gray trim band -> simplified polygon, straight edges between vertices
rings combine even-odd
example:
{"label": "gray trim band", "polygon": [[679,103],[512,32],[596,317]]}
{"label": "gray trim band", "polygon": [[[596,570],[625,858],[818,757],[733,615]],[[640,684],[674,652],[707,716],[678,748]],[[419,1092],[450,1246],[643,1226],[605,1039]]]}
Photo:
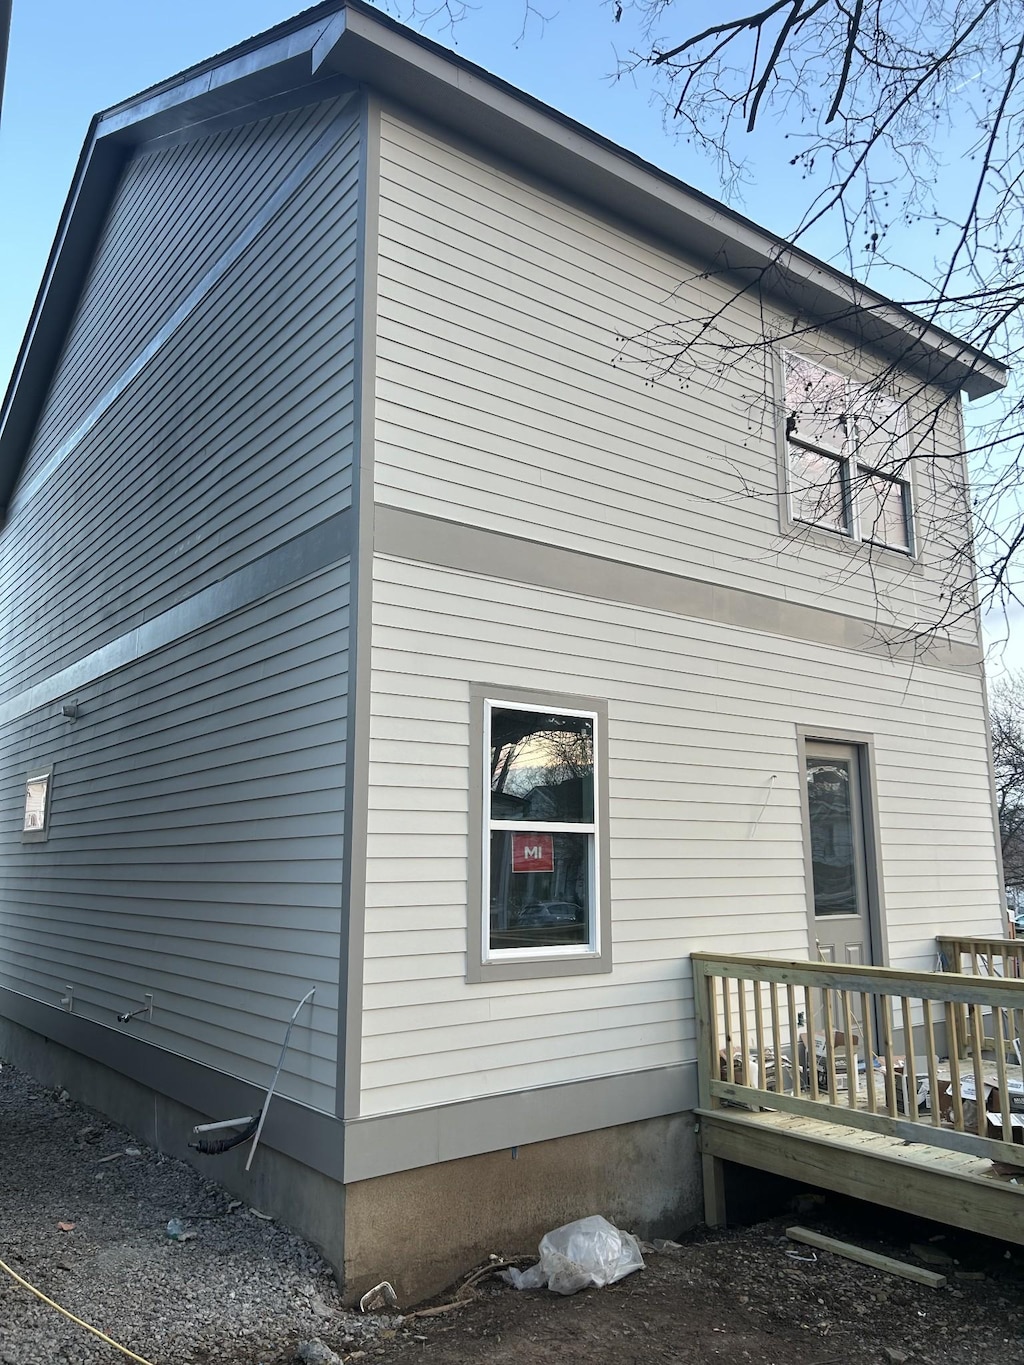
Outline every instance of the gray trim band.
{"label": "gray trim band", "polygon": [[0,725],[5,724],[123,667],[347,557],[351,553],[353,534],[353,514],[347,509],[219,581],[102,646],[0,705]]}
{"label": "gray trim band", "polygon": [[[262,1142],[330,1178],[346,1183],[694,1109],[697,1103],[696,1062],[608,1076],[409,1111],[343,1121],[277,1094],[268,1111]],[[0,1015],[91,1059],[132,1080],[213,1119],[255,1112],[265,1092],[260,1087],[148,1043],[141,1034],[114,1029],[0,986]]]}
{"label": "gray trim band", "polygon": [[337,113],[323,133],[278,187],[264,206],[254,216],[145,345],[108,386],[76,426],[39,468],[16,492],[10,504],[12,512],[24,506],[50,478],[178,330],[196,308],[236,263],[302,184],[339,142],[353,121],[352,110],[347,105]]}
{"label": "gray trim band", "polygon": [[350,1183],[411,1169],[695,1109],[698,1101],[696,1061],[671,1066],[596,1078],[406,1112],[349,1120],[345,1126],[345,1182]]}
{"label": "gray trim band", "polygon": [[924,646],[914,642],[886,641],[870,622],[824,608],[790,602],[744,589],[729,587],[443,519],[377,503],[375,526],[375,550],[382,554],[592,598],[598,598],[736,627],[943,669],[980,674],[982,653],[973,646],[933,641]]}
{"label": "gray trim band", "polygon": [[[260,1087],[153,1045],[138,1034],[118,1030],[0,987],[0,1015],[93,1060],[130,1079],[214,1119],[257,1112],[265,1092]],[[261,1142],[334,1179],[342,1180],[344,1135],[340,1123],[332,1116],[276,1094],[268,1113]]]}

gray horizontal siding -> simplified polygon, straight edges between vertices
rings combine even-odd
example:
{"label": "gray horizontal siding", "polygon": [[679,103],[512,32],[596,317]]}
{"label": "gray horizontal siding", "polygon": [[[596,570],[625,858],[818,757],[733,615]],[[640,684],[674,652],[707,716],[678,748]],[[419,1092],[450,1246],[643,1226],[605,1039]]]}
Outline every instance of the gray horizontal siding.
{"label": "gray horizontal siding", "polygon": [[311,109],[301,109],[154,153],[137,155],[124,171],[45,407],[28,468],[30,475],[70,431],[78,418],[244,226],[267,203],[277,185],[317,139],[338,107],[335,101]]}
{"label": "gray horizontal siding", "polygon": [[[130,1025],[140,1038],[257,1084],[267,1084],[293,1004],[315,984],[315,1010],[295,1027],[281,1092],[317,1108],[334,1111],[347,706],[348,564],[321,572],[90,685],[77,694],[81,717],[71,724],[51,706],[0,730],[0,984],[55,1006],[69,984],[74,987],[76,1014],[117,1029],[115,1014],[154,992],[154,1020]],[[24,845],[20,839],[25,774],[34,763],[54,763],[49,841]]]}
{"label": "gray horizontal siding", "polygon": [[[10,696],[350,505],[359,141],[357,113],[339,138],[235,262],[39,489],[19,503],[0,543],[0,582],[16,586],[0,604],[0,633],[7,643],[0,661],[0,696]],[[51,408],[64,393],[79,424],[89,403],[145,341],[233,234],[237,234],[340,108],[335,101],[147,158],[146,188],[132,213],[118,201],[52,391]],[[117,262],[135,279],[136,255],[147,264],[136,286],[143,322],[122,319]],[[44,416],[23,485],[53,450],[52,430],[68,431],[70,422]],[[205,205],[192,227],[210,238],[192,247],[174,205],[188,218],[200,183],[215,205]],[[98,380],[75,380],[80,334],[98,360]],[[224,171],[230,147],[242,170]],[[204,154],[211,174],[194,179]],[[129,169],[121,195],[135,182]]]}

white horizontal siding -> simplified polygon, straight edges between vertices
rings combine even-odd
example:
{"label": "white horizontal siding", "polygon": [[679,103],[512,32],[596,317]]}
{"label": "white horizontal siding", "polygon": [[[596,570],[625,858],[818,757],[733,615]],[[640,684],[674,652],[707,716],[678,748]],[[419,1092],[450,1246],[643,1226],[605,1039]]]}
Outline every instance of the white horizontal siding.
{"label": "white horizontal siding", "polygon": [[[949,570],[933,530],[928,481],[949,482],[949,465],[942,460],[918,480],[919,533],[934,564],[920,574],[894,554],[851,554],[849,545],[780,533],[776,440],[771,375],[759,342],[766,320],[753,296],[728,302],[735,289],[719,278],[698,278],[705,267],[675,256],[507,171],[387,113],[382,122],[375,473],[377,496],[382,502],[811,604],[825,601],[884,624],[888,615],[905,623],[934,622],[944,610],[937,594]],[[685,374],[650,386],[646,364],[621,339],[664,327],[668,340],[681,322],[727,304],[720,334],[741,347],[728,358],[704,355],[721,372],[710,379],[692,364]],[[956,431],[945,420],[938,438],[948,455]]]}
{"label": "white horizontal siding", "polygon": [[[115,1028],[115,1015],[155,994],[153,1021],[132,1026],[142,1040],[265,1086],[276,1063],[286,1021],[298,1000],[315,984],[315,1007],[296,1026],[281,1082],[283,1093],[333,1113],[336,1075],[347,697],[348,564],[315,575],[78,691],[80,718],[71,725],[53,707],[0,729],[0,984],[54,1006],[70,983],[74,988],[76,1014]],[[49,841],[24,845],[20,839],[25,773],[41,761],[54,764]]]}
{"label": "white horizontal siding", "polygon": [[[362,1111],[375,1113],[680,1062],[696,1055],[688,956],[694,949],[807,957],[808,941],[796,726],[874,736],[889,945],[894,964],[929,968],[937,932],[994,932],[1000,924],[981,685],[977,677],[889,663],[875,657],[378,556],[374,588]],[[608,975],[466,985],[466,907],[479,894],[467,885],[469,773],[469,681],[607,699],[609,710],[609,786],[614,970]]]}

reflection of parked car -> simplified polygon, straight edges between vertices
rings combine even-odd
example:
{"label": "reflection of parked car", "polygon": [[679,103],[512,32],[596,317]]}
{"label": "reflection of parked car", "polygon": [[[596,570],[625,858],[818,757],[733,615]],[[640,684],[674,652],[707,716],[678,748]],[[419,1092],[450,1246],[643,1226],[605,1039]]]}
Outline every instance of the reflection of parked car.
{"label": "reflection of parked car", "polygon": [[545,901],[530,903],[524,906],[515,917],[516,926],[539,925],[550,925],[582,922],[584,915],[583,907],[567,901]]}
{"label": "reflection of parked car", "polygon": [[1024,938],[1024,910],[1016,913],[1011,913],[1010,919],[1014,926],[1016,934]]}

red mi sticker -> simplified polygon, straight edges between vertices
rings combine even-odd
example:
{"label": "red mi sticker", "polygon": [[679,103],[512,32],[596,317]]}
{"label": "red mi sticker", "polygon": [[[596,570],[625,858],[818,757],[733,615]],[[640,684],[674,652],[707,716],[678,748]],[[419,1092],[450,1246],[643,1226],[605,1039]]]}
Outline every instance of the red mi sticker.
{"label": "red mi sticker", "polygon": [[553,835],[549,833],[512,833],[512,872],[517,873],[540,872],[552,873],[554,869]]}

